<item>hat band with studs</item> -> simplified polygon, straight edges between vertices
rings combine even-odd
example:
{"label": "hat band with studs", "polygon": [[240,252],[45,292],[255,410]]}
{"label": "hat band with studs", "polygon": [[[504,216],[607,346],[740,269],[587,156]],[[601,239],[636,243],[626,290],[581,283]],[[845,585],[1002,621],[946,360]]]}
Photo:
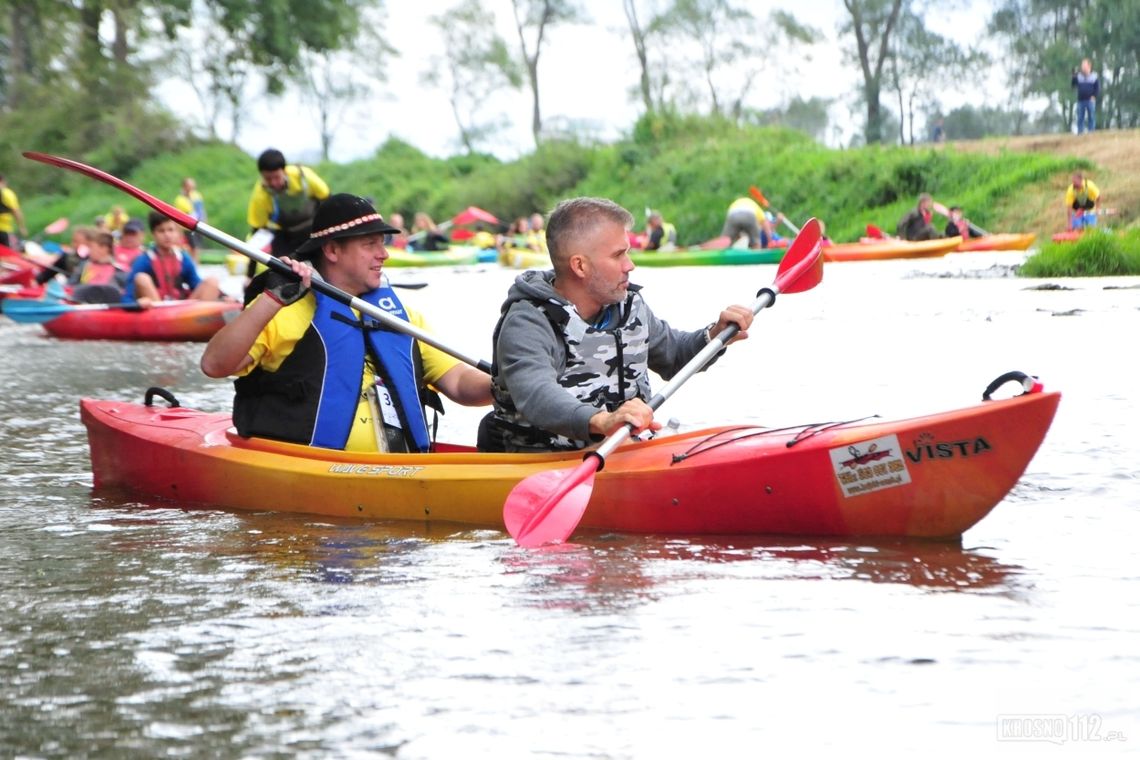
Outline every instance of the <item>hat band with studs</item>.
{"label": "hat band with studs", "polygon": [[366,215],[350,221],[321,230],[312,232],[310,238],[320,238],[364,224],[373,221],[383,221],[382,216],[377,213]]}

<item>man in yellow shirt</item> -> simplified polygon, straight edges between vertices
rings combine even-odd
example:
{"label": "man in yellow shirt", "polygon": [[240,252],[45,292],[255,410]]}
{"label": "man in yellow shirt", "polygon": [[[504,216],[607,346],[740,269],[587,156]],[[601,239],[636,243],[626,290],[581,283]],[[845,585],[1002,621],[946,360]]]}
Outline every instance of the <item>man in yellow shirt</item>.
{"label": "man in yellow shirt", "polygon": [[383,236],[395,232],[365,199],[344,193],[331,196],[317,211],[310,237],[285,261],[301,279],[289,278],[271,269],[265,277],[265,290],[236,318],[210,339],[201,359],[201,369],[210,377],[236,376],[233,419],[239,435],[265,437],[327,448],[360,451],[424,452],[431,446],[424,410],[428,385],[460,404],[476,406],[491,404],[490,376],[402,333],[391,331],[328,296],[309,289],[313,267],[329,284],[422,328],[424,318],[404,306],[382,277],[383,262],[388,258]]}
{"label": "man in yellow shirt", "polygon": [[730,238],[730,247],[742,235],[747,235],[749,248],[754,249],[767,247],[773,238],[773,231],[770,223],[759,204],[751,198],[745,197],[739,197],[729,206],[722,234]]}
{"label": "man in yellow shirt", "polygon": [[25,238],[28,236],[25,220],[15,192],[8,187],[5,175],[0,175],[0,244],[10,248],[14,247],[16,242],[13,238],[17,223],[19,228],[21,236]]}
{"label": "man in yellow shirt", "polygon": [[1069,230],[1082,229],[1087,227],[1096,226],[1101,196],[1099,189],[1092,181],[1085,178],[1082,172],[1074,172],[1072,176],[1072,182],[1066,191],[1064,203],[1066,210]]}
{"label": "man in yellow shirt", "polygon": [[273,233],[270,253],[279,258],[290,254],[307,240],[320,202],[329,197],[330,188],[310,167],[288,164],[280,150],[268,149],[260,155],[257,162],[260,178],[253,188],[248,206],[247,220],[253,231],[267,230]]}

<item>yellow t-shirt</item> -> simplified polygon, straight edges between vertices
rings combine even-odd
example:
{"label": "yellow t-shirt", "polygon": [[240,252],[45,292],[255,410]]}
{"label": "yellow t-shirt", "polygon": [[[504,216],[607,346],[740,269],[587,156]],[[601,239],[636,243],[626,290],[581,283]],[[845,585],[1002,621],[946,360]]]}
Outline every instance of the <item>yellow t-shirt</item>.
{"label": "yellow t-shirt", "polygon": [[[310,295],[280,310],[260,333],[248,353],[254,362],[236,375],[244,376],[258,366],[267,371],[276,371],[311,325],[316,309],[316,299]],[[372,415],[372,408],[367,399],[367,391],[372,387],[375,377],[375,368],[371,357],[367,357],[361,379],[361,392],[345,451],[378,452]],[[424,381],[429,384],[436,381],[458,364],[459,360],[431,346],[419,343],[423,364]],[[410,323],[422,329],[428,329],[422,314],[407,308]]]}
{"label": "yellow t-shirt", "polygon": [[[307,166],[287,165],[284,169],[287,184],[284,193],[289,196],[298,196],[302,191],[301,177],[303,173],[309,197],[322,201],[330,196],[330,189],[323,179]],[[250,199],[247,212],[247,220],[251,228],[256,229],[264,228],[277,229],[278,225],[269,221],[274,209],[274,197],[265,187],[260,179],[254,186]]]}
{"label": "yellow t-shirt", "polygon": [[755,215],[758,222],[764,221],[763,210],[759,204],[750,198],[742,197],[736,200],[729,206],[728,211],[730,213],[738,210],[745,209],[752,211]]}
{"label": "yellow t-shirt", "polygon": [[0,190],[0,202],[9,209],[0,214],[0,232],[12,233],[15,232],[15,219],[14,214],[10,211],[19,210],[19,205],[17,197],[12,189],[5,187]]}
{"label": "yellow t-shirt", "polygon": [[[1082,195],[1087,194],[1087,198],[1094,203],[1099,199],[1099,188],[1091,181],[1086,178],[1083,182]],[[1065,205],[1071,209],[1073,204],[1077,199],[1077,193],[1071,183],[1067,189],[1065,197]]]}

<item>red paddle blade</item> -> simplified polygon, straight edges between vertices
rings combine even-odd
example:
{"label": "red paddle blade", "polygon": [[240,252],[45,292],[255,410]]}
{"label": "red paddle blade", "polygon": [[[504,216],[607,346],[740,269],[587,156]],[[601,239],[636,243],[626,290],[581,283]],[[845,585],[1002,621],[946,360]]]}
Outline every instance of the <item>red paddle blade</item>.
{"label": "red paddle blade", "polygon": [[778,293],[797,293],[812,289],[821,281],[823,276],[822,233],[819,221],[813,217],[806,222],[789,247],[781,261],[774,284]]}
{"label": "red paddle blade", "polygon": [[159,212],[167,216],[186,229],[195,230],[198,225],[198,220],[168,204],[116,177],[86,164],[59,156],[32,151],[27,151],[22,155],[29,159],[80,173],[123,191]]}
{"label": "red paddle blade", "polygon": [[875,225],[868,223],[866,226],[866,233],[868,237],[881,238],[885,238],[885,235],[882,230]]}
{"label": "red paddle blade", "polygon": [[476,222],[484,222],[497,225],[499,221],[495,216],[484,210],[474,206],[470,206],[457,215],[451,220],[454,225],[459,225],[468,224]]}
{"label": "red paddle blade", "polygon": [[751,195],[762,207],[767,208],[770,204],[759,188],[753,185],[748,189]]}
{"label": "red paddle blade", "polygon": [[597,456],[589,456],[573,469],[546,470],[525,478],[513,488],[504,504],[503,517],[507,530],[520,546],[531,549],[547,543],[565,541],[577,526],[587,506],[592,493],[594,480],[600,461]]}

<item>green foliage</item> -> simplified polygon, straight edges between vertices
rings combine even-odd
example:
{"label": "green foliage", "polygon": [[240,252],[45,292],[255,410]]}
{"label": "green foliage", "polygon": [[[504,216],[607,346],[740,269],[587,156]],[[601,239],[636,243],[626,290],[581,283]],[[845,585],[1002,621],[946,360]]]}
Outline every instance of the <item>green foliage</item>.
{"label": "green foliage", "polygon": [[[1002,220],[1008,223],[1029,192],[1055,197],[1054,184],[1089,163],[1041,153],[958,153],[948,147],[940,150],[877,146],[845,150],[828,149],[793,129],[738,126],[723,118],[699,119],[658,114],[641,120],[630,139],[602,146],[548,140],[536,152],[508,163],[477,153],[437,159],[400,140],[388,140],[372,157],[346,164],[321,163],[314,167],[335,191],[371,196],[382,213],[400,212],[407,218],[422,210],[441,222],[469,205],[479,206],[505,221],[537,211],[546,212],[560,199],[577,195],[609,196],[632,211],[641,226],[645,208],[659,209],[677,227],[681,244],[695,244],[720,234],[727,206],[756,184],[773,204],[798,225],[813,215],[825,222],[832,240],[856,240],[869,222],[889,231],[924,191],[947,205],[961,205],[975,224],[999,232]],[[257,175],[253,158],[229,145],[208,144],[139,161],[132,171],[116,175],[167,201],[173,201],[183,176],[194,176],[206,200],[210,224],[239,237],[246,234],[245,208]],[[14,181],[32,229],[39,229],[61,215],[83,223],[121,203],[134,216],[144,215],[147,209],[112,189],[56,168],[44,167],[40,185],[34,190]]]}
{"label": "green foliage", "polygon": [[1072,277],[1140,275],[1140,230],[1132,230],[1120,235],[1107,231],[1097,230],[1082,235],[1077,241],[1068,243],[1045,243],[1039,252],[1027,259],[1018,272],[1022,277]]}

